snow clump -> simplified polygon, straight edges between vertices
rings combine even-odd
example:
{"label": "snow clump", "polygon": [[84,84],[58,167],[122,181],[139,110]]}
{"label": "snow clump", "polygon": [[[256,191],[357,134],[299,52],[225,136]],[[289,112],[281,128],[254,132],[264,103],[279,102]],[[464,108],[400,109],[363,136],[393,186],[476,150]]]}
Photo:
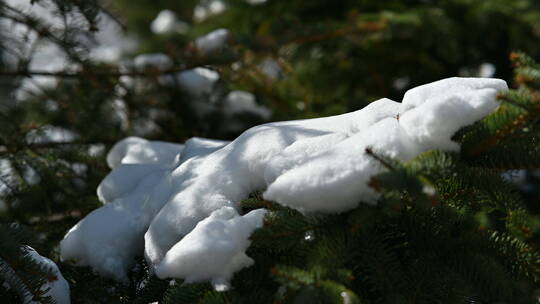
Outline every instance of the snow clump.
{"label": "snow clump", "polygon": [[204,55],[208,55],[216,52],[221,50],[224,46],[226,41],[230,34],[227,29],[220,28],[213,31],[207,34],[197,38],[194,42],[195,47],[196,47],[200,54]]}
{"label": "snow clump", "polygon": [[254,210],[243,216],[239,216],[235,209],[228,207],[223,207],[213,212],[209,216],[198,223],[192,231],[170,249],[156,270],[157,277],[184,277],[187,283],[204,280],[210,280],[217,290],[226,290],[233,273],[245,267],[250,266],[255,262],[244,253],[251,243],[248,239],[254,229],[262,227],[263,219],[266,211],[262,209]]}
{"label": "snow clump", "polygon": [[195,155],[210,153],[224,146],[228,142],[192,138],[183,145],[147,140],[135,137],[130,137],[121,141],[114,146],[107,156],[107,163],[113,170],[100,184],[97,190],[98,196],[104,206],[93,211],[68,231],[61,243],[61,260],[73,260],[80,266],[90,265],[100,274],[120,281],[127,282],[127,271],[133,263],[133,258],[137,255],[142,255],[144,235],[151,221],[172,193],[172,183],[171,178],[173,169],[180,160],[180,154]]}
{"label": "snow clump", "polygon": [[331,117],[270,123],[251,128],[230,143],[198,138],[188,140],[182,148],[177,146],[177,155],[171,163],[173,150],[158,148],[162,145],[147,146],[150,157],[140,157],[135,164],[122,163],[131,152],[122,141],[110,153],[112,171],[97,191],[105,205],[91,213],[68,232],[61,244],[61,259],[73,259],[82,265],[89,265],[102,274],[122,280],[133,263],[134,257],[143,254],[159,277],[181,278],[190,281],[211,280],[216,288],[225,289],[234,272],[253,263],[245,254],[250,233],[262,224],[263,210],[241,216],[239,202],[254,191],[263,191],[264,198],[306,213],[339,213],[355,208],[360,202],[376,205],[378,194],[368,186],[369,178],[385,170],[380,164],[365,153],[367,147],[405,162],[423,152],[433,149],[456,152],[461,147],[450,138],[459,128],[471,124],[492,112],[498,105],[496,98],[497,92],[508,89],[504,80],[481,78],[449,78],[409,90],[401,103],[384,98],[373,102],[361,110]]}
{"label": "snow clump", "polygon": [[26,142],[29,144],[40,144],[55,143],[72,142],[78,138],[77,134],[67,129],[61,127],[50,125],[44,125],[38,129],[34,129],[27,133],[26,138]]}
{"label": "snow clump", "polygon": [[224,103],[224,113],[228,115],[234,115],[240,113],[249,113],[260,117],[264,119],[268,119],[271,115],[271,111],[267,108],[263,106],[257,105],[255,96],[251,93],[244,91],[231,91],[226,97]]}
{"label": "snow clump", "polygon": [[181,73],[176,74],[177,79],[181,87],[185,89],[187,92],[196,97],[206,96],[211,94],[214,89],[215,85],[219,79],[219,74],[215,71],[206,68],[198,67],[193,69],[180,72]]}
{"label": "snow clump", "polygon": [[193,13],[193,19],[197,22],[201,22],[212,16],[220,14],[226,10],[226,6],[224,2],[220,0],[204,0],[195,6]]}
{"label": "snow clump", "polygon": [[179,20],[174,12],[170,10],[162,10],[150,24],[151,31],[156,34],[168,34],[175,33],[184,34],[188,32],[190,27],[186,22]]}
{"label": "snow clump", "polygon": [[150,53],[148,54],[142,54],[135,57],[134,62],[135,67],[140,70],[143,70],[151,68],[156,69],[163,71],[172,68],[173,64],[172,60],[166,55],[161,53]]}
{"label": "snow clump", "polygon": [[267,77],[271,80],[275,80],[279,78],[282,73],[282,69],[277,61],[269,57],[270,58],[265,58],[258,66],[261,72]]}
{"label": "snow clump", "polygon": [[150,141],[136,137],[128,137],[117,143],[110,151],[107,156],[107,163],[110,168],[114,168],[121,164],[147,164],[149,163],[158,165],[161,164],[165,165],[172,164],[176,157],[183,150],[183,145],[159,141]]}

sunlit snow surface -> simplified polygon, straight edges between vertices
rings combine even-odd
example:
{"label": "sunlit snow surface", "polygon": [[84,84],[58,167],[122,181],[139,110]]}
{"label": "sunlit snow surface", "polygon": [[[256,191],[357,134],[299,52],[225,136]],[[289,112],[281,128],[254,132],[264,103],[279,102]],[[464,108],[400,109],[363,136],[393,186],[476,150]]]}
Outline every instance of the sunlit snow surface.
{"label": "sunlit snow surface", "polygon": [[90,265],[101,274],[126,281],[126,274],[135,256],[144,254],[158,276],[180,278],[190,281],[211,280],[217,289],[225,289],[233,273],[253,263],[245,254],[251,232],[262,225],[263,210],[239,216],[239,202],[255,190],[263,191],[264,198],[306,213],[337,213],[352,209],[360,202],[376,204],[377,194],[367,185],[370,177],[384,170],[376,161],[365,154],[366,147],[404,161],[430,149],[457,151],[460,147],[450,139],[458,129],[479,120],[497,107],[496,93],[508,88],[504,80],[481,78],[450,78],[408,90],[401,104],[385,98],[377,100],[361,110],[341,115],[315,119],[271,123],[251,128],[230,143],[197,138],[190,139],[182,146],[130,138],[120,142],[108,153],[109,164],[113,169],[98,188],[99,197],[105,205],[89,214],[68,232],[61,244],[61,258],[75,260],[81,265]]}

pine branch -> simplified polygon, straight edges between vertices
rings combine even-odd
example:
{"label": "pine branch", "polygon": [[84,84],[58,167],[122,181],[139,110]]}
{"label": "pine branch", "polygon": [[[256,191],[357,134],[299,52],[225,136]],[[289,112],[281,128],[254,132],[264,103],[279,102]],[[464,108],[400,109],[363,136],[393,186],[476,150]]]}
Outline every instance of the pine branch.
{"label": "pine branch", "polygon": [[172,69],[160,71],[159,70],[145,71],[141,72],[137,71],[121,72],[106,72],[86,71],[80,72],[58,71],[23,70],[15,71],[5,71],[0,70],[0,76],[21,77],[29,77],[36,76],[49,77],[72,78],[99,77],[112,77],[116,78],[124,76],[134,77],[149,78],[155,78],[161,75],[165,75],[174,74],[183,71],[187,70],[189,68],[179,68],[177,69]]}

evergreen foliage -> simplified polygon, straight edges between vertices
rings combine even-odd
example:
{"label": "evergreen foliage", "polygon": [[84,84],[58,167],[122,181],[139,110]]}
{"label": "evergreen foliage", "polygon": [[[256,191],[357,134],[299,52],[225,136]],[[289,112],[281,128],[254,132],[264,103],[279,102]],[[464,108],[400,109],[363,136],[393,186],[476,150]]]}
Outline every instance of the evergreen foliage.
{"label": "evergreen foliage", "polygon": [[29,255],[25,249],[27,245],[33,243],[33,238],[30,233],[23,228],[15,224],[2,224],[0,227],[0,243],[2,250],[0,253],[0,277],[2,284],[1,294],[5,300],[15,302],[17,297],[24,298],[28,298],[41,303],[54,303],[50,297],[45,295],[46,291],[40,287],[47,281],[56,280],[55,273],[48,267],[42,264],[36,263],[34,259]]}
{"label": "evergreen foliage", "polygon": [[[19,40],[0,32],[0,68],[2,99],[0,103],[0,199],[5,206],[0,213],[0,298],[14,304],[27,296],[42,303],[52,303],[39,287],[54,274],[24,254],[27,245],[56,261],[70,285],[73,303],[316,303],[534,303],[534,290],[539,288],[540,270],[540,178],[531,170],[540,169],[540,65],[532,58],[540,58],[539,35],[540,5],[535,1],[461,1],[271,1],[252,6],[243,0],[226,0],[227,10],[202,21],[194,21],[192,13],[199,1],[116,1],[34,0],[32,5],[43,5],[53,12],[54,19],[36,18],[5,1],[0,1],[0,20],[27,25],[27,34]],[[159,78],[197,66],[209,66],[222,76],[211,98],[220,106],[227,92],[240,89],[255,93],[258,102],[273,110],[272,120],[315,117],[355,110],[382,96],[399,100],[405,89],[448,76],[461,75],[477,76],[482,63],[492,63],[496,69],[495,77],[511,80],[513,75],[516,88],[497,96],[501,105],[496,112],[457,132],[453,138],[462,145],[459,153],[428,151],[405,163],[368,151],[387,171],[372,178],[370,185],[382,195],[375,208],[361,203],[353,210],[337,215],[306,215],[263,199],[258,192],[242,202],[243,211],[267,207],[265,226],[254,233],[247,253],[256,263],[234,275],[231,291],[217,292],[209,284],[162,280],[151,274],[142,257],[131,272],[128,286],[94,275],[90,269],[58,261],[55,249],[65,232],[83,216],[100,205],[94,191],[108,170],[103,156],[115,141],[130,135],[143,135],[152,139],[181,142],[193,136],[232,139],[242,131],[223,128],[230,122],[220,107],[200,115],[191,96],[179,85],[165,86]],[[93,61],[87,43],[99,29],[99,19],[113,11],[122,12],[126,29],[141,40],[140,47],[125,57],[147,52],[164,52],[173,59],[173,67],[164,71]],[[32,70],[30,62],[39,49],[25,46],[35,35],[37,41],[58,46],[70,65],[55,72]],[[188,33],[154,35],[147,26],[161,9],[158,5],[171,9],[192,26]],[[227,27],[233,35],[227,47],[215,54],[203,55],[194,50],[192,39],[218,27]],[[54,76],[58,83],[15,97],[18,86],[37,77]],[[513,170],[527,170],[528,187],[520,188],[501,175]],[[266,59],[273,59],[279,70],[277,78],[265,74],[262,67]],[[232,117],[248,127],[265,121],[249,114]],[[69,134],[56,141],[49,136],[57,127]],[[123,101],[127,117],[118,116],[118,99]]]}

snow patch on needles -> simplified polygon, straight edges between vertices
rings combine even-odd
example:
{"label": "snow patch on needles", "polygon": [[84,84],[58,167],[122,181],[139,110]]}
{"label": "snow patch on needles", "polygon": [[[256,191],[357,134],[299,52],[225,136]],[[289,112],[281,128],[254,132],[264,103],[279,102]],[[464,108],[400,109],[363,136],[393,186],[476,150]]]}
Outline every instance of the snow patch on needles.
{"label": "snow patch on needles", "polygon": [[[459,128],[474,123],[497,108],[496,93],[508,89],[504,80],[480,78],[450,78],[408,90],[402,104],[383,98],[358,111],[336,116],[314,119],[269,123],[249,129],[231,143],[219,142],[198,138],[187,141],[183,149],[176,148],[177,155],[171,165],[172,156],[141,157],[138,166],[155,166],[151,167],[127,167],[120,165],[131,152],[122,142],[110,152],[108,160],[113,170],[100,186],[100,198],[107,204],[91,213],[68,232],[61,245],[62,259],[74,258],[82,265],[90,265],[100,273],[123,280],[134,257],[143,253],[160,277],[184,278],[188,281],[211,280],[218,289],[226,288],[233,273],[253,263],[244,253],[249,244],[248,237],[259,226],[265,211],[258,210],[243,216],[239,215],[239,202],[254,191],[263,191],[264,198],[306,213],[339,213],[355,208],[359,202],[375,204],[379,195],[367,185],[371,177],[385,170],[381,165],[365,153],[366,148],[406,161],[430,149],[453,151],[459,150],[459,145],[450,139]],[[145,143],[142,139],[130,140]]]}
{"label": "snow patch on needles", "polygon": [[166,85],[173,85],[177,84],[194,98],[201,98],[210,96],[214,90],[218,80],[220,79],[218,72],[202,67],[198,67],[193,69],[187,70],[177,73],[173,76],[169,75],[162,76],[160,79],[161,84]]}
{"label": "snow patch on needles", "polygon": [[156,69],[162,71],[164,71],[173,67],[173,63],[171,59],[167,55],[160,53],[151,53],[149,54],[142,54],[135,57],[134,62],[135,67],[140,70],[152,69]]}
{"label": "snow patch on needles", "polygon": [[59,143],[72,142],[78,138],[77,134],[67,129],[61,127],[50,125],[45,125],[37,129],[32,130],[26,134],[26,142],[29,144],[36,144]]}
{"label": "snow patch on needles", "polygon": [[162,10],[150,24],[151,31],[156,34],[170,34],[175,33],[184,34],[189,31],[190,27],[186,22],[179,20],[174,12],[170,10]]}
{"label": "snow patch on needles", "polygon": [[197,22],[202,22],[208,18],[212,16],[220,14],[226,10],[226,6],[224,2],[220,0],[203,0],[194,8],[193,15],[193,19]]}
{"label": "snow patch on needles", "polygon": [[[70,304],[70,290],[69,285],[63,276],[55,263],[51,260],[47,258],[42,256],[30,246],[25,246],[24,250],[26,254],[30,257],[36,262],[51,268],[57,279],[49,281],[42,285],[41,290],[48,290],[43,296],[45,297],[50,296],[56,303],[61,304]],[[32,301],[32,297],[28,296],[24,299],[24,303],[37,303],[39,302]]]}
{"label": "snow patch on needles", "polygon": [[212,93],[215,85],[219,79],[219,74],[215,71],[205,68],[198,67],[191,70],[183,71],[177,74],[178,81],[183,88],[191,94],[195,96],[206,96]]}
{"label": "snow patch on needles", "polygon": [[233,115],[243,113],[249,113],[260,117],[264,119],[268,119],[271,115],[271,111],[267,108],[263,106],[257,105],[255,96],[251,93],[244,91],[231,91],[226,97],[224,103],[224,113],[228,115]]}
{"label": "snow patch on needles", "polygon": [[220,28],[213,31],[203,36],[197,38],[194,42],[194,44],[198,51],[203,55],[208,55],[216,52],[221,50],[224,46],[226,41],[230,34],[227,29]]}

